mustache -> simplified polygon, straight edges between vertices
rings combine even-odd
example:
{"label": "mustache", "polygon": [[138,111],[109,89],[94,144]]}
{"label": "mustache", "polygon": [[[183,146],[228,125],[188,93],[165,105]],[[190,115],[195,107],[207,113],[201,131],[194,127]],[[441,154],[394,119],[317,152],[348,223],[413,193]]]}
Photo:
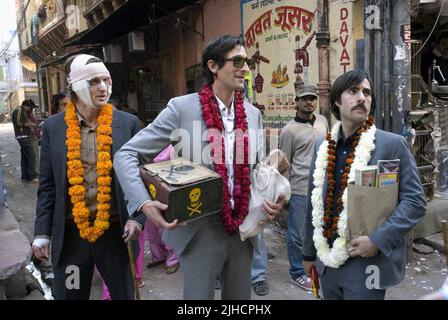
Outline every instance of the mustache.
{"label": "mustache", "polygon": [[361,108],[362,109],[366,112],[367,112],[367,109],[364,103],[360,103],[358,104],[353,107],[352,107],[351,111],[353,111],[353,110]]}

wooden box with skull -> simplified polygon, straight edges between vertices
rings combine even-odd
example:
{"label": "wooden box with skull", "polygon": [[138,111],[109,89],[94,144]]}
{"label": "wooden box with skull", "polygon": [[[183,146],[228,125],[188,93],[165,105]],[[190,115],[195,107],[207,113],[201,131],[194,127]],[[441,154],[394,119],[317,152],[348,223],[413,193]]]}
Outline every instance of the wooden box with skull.
{"label": "wooden box with skull", "polygon": [[203,166],[191,162],[182,158],[144,165],[140,167],[140,172],[143,180],[148,189],[149,195],[154,199],[168,205],[168,209],[165,213],[165,218],[169,223],[176,219],[180,222],[188,223],[193,220],[212,214],[220,212],[222,207],[222,192],[223,182],[221,177],[215,172]]}

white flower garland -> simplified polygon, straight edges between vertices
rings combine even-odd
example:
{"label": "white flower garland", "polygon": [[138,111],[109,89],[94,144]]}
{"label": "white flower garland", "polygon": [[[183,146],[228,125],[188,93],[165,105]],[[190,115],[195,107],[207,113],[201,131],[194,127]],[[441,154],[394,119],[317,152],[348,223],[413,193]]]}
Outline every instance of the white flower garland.
{"label": "white flower garland", "polygon": [[[324,206],[323,191],[325,180],[328,161],[328,142],[326,139],[321,145],[318,152],[316,160],[316,167],[313,176],[314,189],[312,193],[311,200],[313,208],[312,215],[312,222],[314,229],[313,241],[317,251],[317,255],[324,265],[333,268],[338,268],[348,259],[349,255],[346,246],[347,218],[347,188],[345,189],[342,197],[343,203],[343,210],[340,214],[338,225],[338,237],[334,242],[331,250],[327,240],[323,235],[323,226]],[[359,143],[355,149],[355,155],[353,163],[350,170],[348,182],[349,183],[355,180],[355,169],[366,166],[370,160],[372,151],[375,149],[375,136],[376,128],[373,124],[365,133],[361,134]],[[331,133],[332,139],[337,142],[341,123],[339,120],[333,127]]]}

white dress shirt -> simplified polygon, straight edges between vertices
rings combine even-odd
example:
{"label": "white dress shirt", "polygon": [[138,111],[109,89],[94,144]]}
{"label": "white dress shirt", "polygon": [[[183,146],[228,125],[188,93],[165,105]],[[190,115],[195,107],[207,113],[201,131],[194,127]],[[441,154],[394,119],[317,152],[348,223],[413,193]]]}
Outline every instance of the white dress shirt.
{"label": "white dress shirt", "polygon": [[[219,110],[221,114],[224,129],[222,133],[224,139],[225,155],[225,163],[227,168],[229,181],[228,184],[230,196],[230,202],[232,210],[234,207],[233,191],[234,187],[234,170],[233,166],[234,158],[235,138],[235,134],[234,130],[235,122],[234,101],[232,101],[230,111],[227,108],[221,100],[216,96],[217,101]],[[150,202],[150,200],[146,200],[140,205],[138,210],[140,211],[145,203]]]}
{"label": "white dress shirt", "polygon": [[233,210],[234,206],[233,192],[234,186],[234,170],[233,166],[234,158],[235,138],[235,134],[234,129],[235,123],[234,100],[232,101],[230,111],[219,98],[215,96],[218,102],[218,107],[220,111],[222,119],[224,129],[222,133],[224,142],[225,152],[225,163],[227,168],[229,180],[228,184],[230,195],[230,199],[231,207]]}

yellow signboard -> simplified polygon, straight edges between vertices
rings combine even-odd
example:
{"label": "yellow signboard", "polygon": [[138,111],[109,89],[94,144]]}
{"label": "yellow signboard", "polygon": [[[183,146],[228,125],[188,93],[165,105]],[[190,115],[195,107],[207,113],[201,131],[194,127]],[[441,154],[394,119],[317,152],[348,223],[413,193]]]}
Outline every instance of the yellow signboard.
{"label": "yellow signboard", "polygon": [[316,85],[318,81],[318,57],[315,37],[317,30],[317,21],[316,10],[317,0],[241,0],[242,30],[246,40],[246,47],[248,55],[254,62],[251,68],[252,87],[251,102],[263,112],[263,120],[265,128],[281,129],[296,115],[294,100],[297,88],[304,85]]}

